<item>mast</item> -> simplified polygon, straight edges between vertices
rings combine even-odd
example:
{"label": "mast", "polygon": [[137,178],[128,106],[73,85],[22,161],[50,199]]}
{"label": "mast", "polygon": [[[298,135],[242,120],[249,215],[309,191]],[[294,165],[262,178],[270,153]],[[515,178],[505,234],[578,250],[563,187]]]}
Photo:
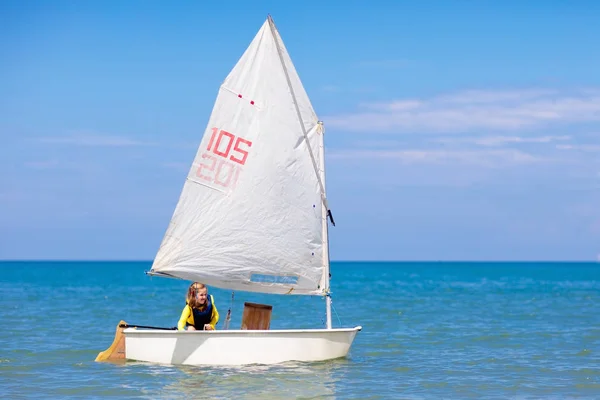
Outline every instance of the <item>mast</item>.
{"label": "mast", "polygon": [[[330,265],[329,250],[328,227],[328,223],[327,219],[328,215],[328,210],[325,204],[322,204],[323,234],[322,232],[323,244],[323,259],[325,282],[324,292],[326,293],[326,324],[327,329],[332,329],[331,316],[331,298],[329,294],[330,290]],[[324,142],[324,136],[325,132],[323,122],[319,120],[319,126],[318,131],[321,135],[321,139],[319,142],[319,158],[320,162],[319,169],[319,174],[323,184],[323,188],[325,191],[325,177]]]}
{"label": "mast", "polygon": [[324,285],[323,292],[326,296],[326,323],[327,329],[332,329],[331,316],[331,298],[329,294],[330,284],[329,276],[330,274],[328,228],[327,218],[328,216],[328,207],[325,189],[324,150],[323,143],[324,131],[322,122],[318,121],[321,138],[319,145],[319,165],[317,165],[302,118],[296,97],[282,53],[281,47],[278,38],[277,29],[271,16],[268,15],[269,24],[277,49],[278,54],[286,79],[288,85],[299,122],[301,126],[302,132],[307,144],[308,151],[310,155],[321,191],[322,227],[322,244],[324,275]]}

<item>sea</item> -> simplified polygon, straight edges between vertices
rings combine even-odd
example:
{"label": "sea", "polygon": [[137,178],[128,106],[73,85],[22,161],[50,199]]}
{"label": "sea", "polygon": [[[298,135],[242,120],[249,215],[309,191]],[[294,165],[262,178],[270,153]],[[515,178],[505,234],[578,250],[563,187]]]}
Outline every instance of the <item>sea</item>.
{"label": "sea", "polygon": [[[118,322],[165,327],[175,326],[185,302],[187,281],[146,276],[151,262],[1,261],[0,267],[0,397],[10,399],[120,398],[143,399],[512,399],[600,399],[600,263],[402,262],[332,262],[333,327],[362,326],[347,357],[326,362],[239,367],[171,366],[130,361],[122,363],[94,362],[96,356],[111,345]],[[325,326],[325,301],[319,296],[281,296],[229,291],[208,287],[222,316],[218,328],[222,329],[227,310],[232,309],[231,328],[239,328],[245,300],[273,305],[271,328],[320,328]]]}

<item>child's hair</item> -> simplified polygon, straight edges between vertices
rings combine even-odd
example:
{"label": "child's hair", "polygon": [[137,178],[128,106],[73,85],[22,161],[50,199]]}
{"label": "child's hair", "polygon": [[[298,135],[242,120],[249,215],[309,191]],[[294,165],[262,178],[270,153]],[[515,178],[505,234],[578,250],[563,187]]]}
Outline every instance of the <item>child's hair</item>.
{"label": "child's hair", "polygon": [[201,309],[205,307],[206,307],[206,303],[203,305],[199,304],[196,295],[198,290],[202,289],[206,287],[204,284],[198,282],[194,282],[189,286],[186,297],[187,304],[192,308]]}

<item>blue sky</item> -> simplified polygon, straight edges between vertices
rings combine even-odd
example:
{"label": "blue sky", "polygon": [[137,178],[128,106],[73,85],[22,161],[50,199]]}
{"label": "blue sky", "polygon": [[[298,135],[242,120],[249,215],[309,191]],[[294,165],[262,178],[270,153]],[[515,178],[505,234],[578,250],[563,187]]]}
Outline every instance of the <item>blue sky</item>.
{"label": "blue sky", "polygon": [[332,260],[596,260],[600,252],[600,23],[600,3],[590,1],[414,2],[350,1],[254,2],[59,1],[3,1],[0,10],[0,259],[152,259],[162,238],[221,83],[271,12],[318,114],[326,125],[327,182],[330,202],[337,226],[330,229]]}

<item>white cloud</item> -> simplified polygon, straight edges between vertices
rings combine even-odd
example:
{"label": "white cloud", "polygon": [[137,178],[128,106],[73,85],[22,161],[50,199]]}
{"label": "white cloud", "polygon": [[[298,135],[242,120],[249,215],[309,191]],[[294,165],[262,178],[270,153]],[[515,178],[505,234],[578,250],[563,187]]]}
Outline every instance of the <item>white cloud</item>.
{"label": "white cloud", "polygon": [[480,130],[513,131],[526,128],[531,129],[540,128],[548,124],[600,121],[600,94],[592,88],[571,93],[563,93],[553,90],[503,90],[493,91],[471,90],[424,99],[403,99],[380,103],[363,104],[360,111],[353,113],[323,117],[326,125],[350,131],[374,133],[393,132],[436,132],[440,133],[451,132],[467,133]]}
{"label": "white cloud", "polygon": [[457,151],[437,149],[433,150],[343,150],[333,151],[328,154],[328,158],[332,159],[345,160],[369,159],[378,160],[386,159],[393,160],[406,164],[462,164],[492,167],[529,164],[544,161],[546,160],[525,152],[513,149],[483,150],[455,150]]}
{"label": "white cloud", "polygon": [[375,109],[381,108],[386,109],[389,111],[399,111],[414,110],[420,108],[425,104],[421,101],[413,100],[407,100],[405,101],[395,101],[391,103],[387,104],[370,104],[362,105],[365,107]]}
{"label": "white cloud", "polygon": [[438,96],[436,101],[450,103],[470,104],[471,103],[495,103],[503,101],[522,101],[555,95],[559,93],[555,90],[547,89],[526,89],[522,90],[498,90],[494,91],[484,90],[468,90],[449,95]]}
{"label": "white cloud", "polygon": [[592,144],[568,144],[566,145],[556,145],[556,148],[560,150],[574,150],[588,152],[600,152],[600,145]]}
{"label": "white cloud", "polygon": [[471,137],[463,137],[453,138],[449,137],[437,138],[431,140],[432,142],[443,143],[464,143],[490,147],[495,147],[502,146],[506,144],[523,143],[549,143],[557,141],[566,141],[572,138],[569,136],[564,135],[562,136],[544,136],[532,137],[510,136],[493,136]]}

